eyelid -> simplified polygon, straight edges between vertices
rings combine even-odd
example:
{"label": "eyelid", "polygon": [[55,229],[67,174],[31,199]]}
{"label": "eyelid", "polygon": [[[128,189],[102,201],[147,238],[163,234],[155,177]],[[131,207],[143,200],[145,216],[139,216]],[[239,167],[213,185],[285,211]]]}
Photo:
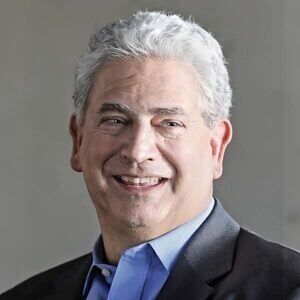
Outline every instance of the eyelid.
{"label": "eyelid", "polygon": [[108,116],[110,117],[106,116],[108,117],[102,117],[99,122],[99,124],[104,123],[102,122],[116,120],[122,123],[127,124],[128,122],[129,121],[119,116]]}
{"label": "eyelid", "polygon": [[160,122],[161,123],[174,123],[178,125],[178,126],[185,127],[185,126],[181,121],[170,119],[165,119]]}
{"label": "eyelid", "polygon": [[[175,139],[181,137],[185,132],[187,128],[183,122],[177,119],[176,120],[172,119],[163,119],[162,121],[158,122],[159,123],[155,126],[157,131],[165,138],[171,139]],[[175,125],[169,125],[165,123],[175,123]]]}
{"label": "eyelid", "polygon": [[118,116],[112,116],[110,117],[103,117],[102,120],[118,120],[127,121],[123,118]]}

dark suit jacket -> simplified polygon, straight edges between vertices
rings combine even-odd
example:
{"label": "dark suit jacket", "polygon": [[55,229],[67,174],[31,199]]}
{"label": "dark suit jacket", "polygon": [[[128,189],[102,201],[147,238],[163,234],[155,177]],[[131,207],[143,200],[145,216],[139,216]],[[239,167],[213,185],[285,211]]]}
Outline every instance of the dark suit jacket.
{"label": "dark suit jacket", "polygon": [[[248,300],[257,299],[266,300],[289,299],[300,299],[300,253],[265,240],[254,234],[240,227],[226,212],[218,200],[211,214],[193,236],[175,265],[170,275],[158,296],[158,300],[182,299],[186,300],[193,299]],[[18,299],[63,300],[80,299],[86,277],[92,261],[92,255],[90,253],[35,276],[0,296],[0,300]]]}

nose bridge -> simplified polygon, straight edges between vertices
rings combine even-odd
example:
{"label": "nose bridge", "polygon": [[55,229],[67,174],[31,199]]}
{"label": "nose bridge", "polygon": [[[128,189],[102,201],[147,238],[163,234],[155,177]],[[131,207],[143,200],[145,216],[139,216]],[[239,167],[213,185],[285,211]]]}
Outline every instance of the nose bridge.
{"label": "nose bridge", "polygon": [[156,148],[155,134],[149,121],[148,122],[144,120],[145,121],[138,121],[132,126],[128,141],[126,146],[123,150],[123,156],[128,159],[135,162],[140,163],[148,160],[153,161],[155,158],[157,149]]}

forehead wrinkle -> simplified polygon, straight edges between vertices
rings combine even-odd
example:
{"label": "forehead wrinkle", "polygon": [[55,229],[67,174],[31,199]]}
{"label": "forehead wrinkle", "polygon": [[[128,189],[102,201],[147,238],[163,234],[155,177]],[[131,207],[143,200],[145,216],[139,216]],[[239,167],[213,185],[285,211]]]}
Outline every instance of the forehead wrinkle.
{"label": "forehead wrinkle", "polygon": [[[168,73],[169,68],[162,68],[156,64],[154,69],[152,64],[136,64],[134,62],[123,68],[123,62],[117,64],[115,61],[111,66],[107,65],[104,72],[100,71],[98,79],[96,83],[96,93],[93,95],[97,97],[96,102],[113,102],[126,103],[135,108],[139,113],[167,115],[189,115],[189,109],[187,110],[178,103],[181,109],[173,110],[172,107],[177,105],[171,99],[182,99],[184,104],[187,92],[186,78],[179,76],[182,80],[178,80],[178,76],[172,73]],[[189,80],[188,88],[191,84]],[[160,106],[154,108],[153,106]]]}
{"label": "forehead wrinkle", "polygon": [[100,94],[96,97],[99,98],[109,99],[112,98],[126,98],[129,96],[133,97],[132,96],[132,94],[136,94],[137,92],[133,90],[137,90],[134,87],[135,84],[127,84],[121,86],[115,85],[109,88],[104,89],[106,90],[101,90]]}
{"label": "forehead wrinkle", "polygon": [[141,74],[136,73],[126,76],[120,77],[116,77],[114,73],[112,77],[107,74],[99,74],[104,76],[101,78],[96,81],[97,86],[95,86],[95,90],[99,90],[97,98],[103,98],[107,99],[112,98],[120,98],[131,96],[137,97],[137,90],[142,78]]}
{"label": "forehead wrinkle", "polygon": [[109,91],[117,89],[121,89],[125,88],[130,87],[138,83],[137,77],[141,77],[137,75],[139,74],[135,74],[124,77],[114,78],[113,77],[113,81],[111,77],[107,78],[104,78],[103,82],[99,86],[101,90],[106,89],[104,90]]}

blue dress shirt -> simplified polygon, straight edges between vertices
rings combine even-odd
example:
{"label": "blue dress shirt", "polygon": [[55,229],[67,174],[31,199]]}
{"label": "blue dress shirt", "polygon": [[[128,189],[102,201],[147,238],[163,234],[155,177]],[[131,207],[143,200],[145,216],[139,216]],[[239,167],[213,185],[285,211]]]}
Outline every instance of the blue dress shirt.
{"label": "blue dress shirt", "polygon": [[105,263],[106,259],[98,254],[104,253],[103,241],[100,237],[96,242],[93,251],[93,261],[85,282],[83,293],[83,298],[89,300],[120,300],[150,300],[155,299],[167,279],[176,260],[182,250],[193,234],[202,224],[212,211],[214,204],[214,199],[212,199],[207,208],[200,214],[196,217],[171,231],[157,238],[137,246],[128,249],[123,252],[119,261],[117,267]]}

